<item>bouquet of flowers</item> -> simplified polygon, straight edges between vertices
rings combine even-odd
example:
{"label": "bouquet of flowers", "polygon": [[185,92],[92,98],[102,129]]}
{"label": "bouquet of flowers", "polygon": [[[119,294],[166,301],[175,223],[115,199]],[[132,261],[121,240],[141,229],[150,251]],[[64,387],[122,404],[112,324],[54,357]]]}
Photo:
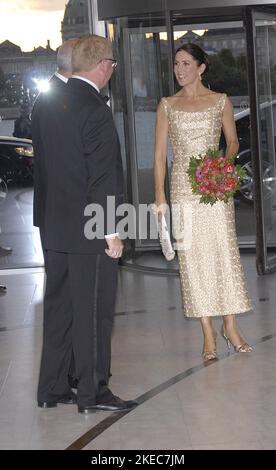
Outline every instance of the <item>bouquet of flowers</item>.
{"label": "bouquet of flowers", "polygon": [[218,150],[209,150],[204,155],[194,156],[190,157],[189,167],[187,171],[191,185],[193,193],[199,195],[201,203],[214,205],[218,201],[222,201],[227,202],[239,188],[242,181],[246,176],[245,170],[239,165],[235,165],[234,162],[235,157],[226,157]]}

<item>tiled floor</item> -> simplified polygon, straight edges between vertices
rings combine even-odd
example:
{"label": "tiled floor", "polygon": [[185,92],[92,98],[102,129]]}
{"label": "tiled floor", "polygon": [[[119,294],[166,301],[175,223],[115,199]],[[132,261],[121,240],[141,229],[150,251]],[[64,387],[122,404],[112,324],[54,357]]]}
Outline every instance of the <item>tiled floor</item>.
{"label": "tiled floor", "polygon": [[[112,376],[110,385],[114,393],[127,399],[138,398],[141,404],[128,414],[114,414],[102,412],[87,416],[79,415],[75,406],[61,405],[53,409],[43,410],[36,407],[36,390],[41,347],[42,325],[42,301],[44,278],[43,271],[0,276],[0,283],[7,284],[8,290],[0,299],[0,449],[65,449],[72,445],[76,448],[97,449],[276,449],[276,274],[260,277],[256,275],[254,255],[244,254],[242,258],[254,307],[254,313],[239,316],[239,324],[249,342],[254,345],[254,352],[248,355],[235,353],[227,354],[226,345],[221,337],[218,343],[219,360],[203,365],[200,354],[202,346],[201,329],[198,321],[185,319],[182,312],[178,276],[160,276],[121,268],[113,340]],[[218,330],[221,322],[217,318],[216,325]]]}

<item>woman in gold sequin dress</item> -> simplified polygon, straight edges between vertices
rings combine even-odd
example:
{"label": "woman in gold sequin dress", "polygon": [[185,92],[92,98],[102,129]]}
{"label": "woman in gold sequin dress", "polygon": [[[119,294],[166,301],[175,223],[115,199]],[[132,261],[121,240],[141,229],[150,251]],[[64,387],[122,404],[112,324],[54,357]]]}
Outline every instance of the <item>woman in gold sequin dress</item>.
{"label": "woman in gold sequin dress", "polygon": [[181,286],[185,316],[200,318],[204,337],[203,351],[202,355],[204,360],[208,360],[217,358],[216,341],[217,334],[212,325],[212,317],[222,316],[223,323],[221,332],[228,345],[232,344],[237,352],[249,352],[253,349],[245,342],[238,329],[235,319],[236,314],[250,310],[251,306],[246,287],[237,244],[233,200],[227,203],[218,202],[212,206],[199,203],[199,196],[193,195],[187,173],[190,156],[203,154],[209,149],[218,149],[221,132],[223,130],[227,145],[226,156],[237,154],[238,142],[234,120],[232,104],[225,94],[215,93],[202,85],[201,76],[208,65],[208,58],[204,51],[196,45],[190,43],[180,47],[175,54],[174,72],[181,89],[173,96],[161,100],[157,112],[155,160],[155,202],[158,208],[166,202],[164,189],[168,136],[172,144],[174,156],[171,183],[171,196],[173,227],[181,227],[183,240],[179,240],[174,233],[178,247],[178,252]]}

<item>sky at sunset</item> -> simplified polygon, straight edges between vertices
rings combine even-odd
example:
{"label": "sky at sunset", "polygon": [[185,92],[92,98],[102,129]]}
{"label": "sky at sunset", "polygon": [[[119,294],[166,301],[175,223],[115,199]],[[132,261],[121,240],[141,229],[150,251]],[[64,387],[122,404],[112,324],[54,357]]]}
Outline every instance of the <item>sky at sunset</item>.
{"label": "sky at sunset", "polygon": [[61,22],[63,18],[65,5],[69,0],[0,0],[0,43],[7,39],[21,47],[23,51],[31,51],[35,47],[41,46],[45,47],[49,38],[51,46],[55,50],[61,43]]}

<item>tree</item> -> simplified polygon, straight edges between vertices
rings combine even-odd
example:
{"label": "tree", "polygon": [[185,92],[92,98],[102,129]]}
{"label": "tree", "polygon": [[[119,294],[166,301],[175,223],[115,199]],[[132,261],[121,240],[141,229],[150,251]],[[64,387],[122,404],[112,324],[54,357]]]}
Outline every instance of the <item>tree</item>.
{"label": "tree", "polygon": [[210,67],[208,72],[203,75],[204,84],[208,86],[208,84],[213,91],[224,92],[231,96],[240,96],[248,94],[246,58],[243,54],[235,58],[230,49],[223,49],[218,53],[210,56]]}
{"label": "tree", "polygon": [[234,68],[236,66],[236,62],[231,50],[229,49],[224,48],[219,51],[218,56],[221,61],[225,66],[232,67]]}

